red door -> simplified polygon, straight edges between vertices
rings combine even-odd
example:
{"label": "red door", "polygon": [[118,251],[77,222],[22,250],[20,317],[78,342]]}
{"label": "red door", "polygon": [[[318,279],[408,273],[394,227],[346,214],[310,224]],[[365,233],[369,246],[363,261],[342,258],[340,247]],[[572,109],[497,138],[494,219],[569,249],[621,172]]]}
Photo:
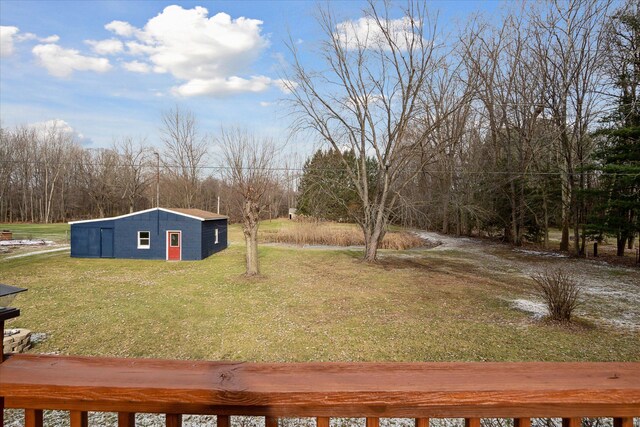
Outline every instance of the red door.
{"label": "red door", "polygon": [[181,231],[167,231],[167,260],[181,260]]}

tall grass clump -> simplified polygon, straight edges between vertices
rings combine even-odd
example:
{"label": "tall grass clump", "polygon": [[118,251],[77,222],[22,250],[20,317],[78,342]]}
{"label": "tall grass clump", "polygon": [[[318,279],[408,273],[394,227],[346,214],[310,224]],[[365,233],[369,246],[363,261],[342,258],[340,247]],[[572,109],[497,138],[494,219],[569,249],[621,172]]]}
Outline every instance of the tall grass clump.
{"label": "tall grass clump", "polygon": [[[341,224],[325,222],[295,222],[284,228],[277,230],[262,231],[261,238],[266,242],[283,243],[287,244],[302,245],[341,246],[363,246],[364,242],[362,231],[352,224]],[[424,246],[425,242],[413,234],[405,232],[387,232],[380,246],[381,249],[387,249],[402,250]]]}
{"label": "tall grass clump", "polygon": [[564,322],[571,322],[572,313],[579,304],[580,289],[577,283],[570,274],[560,269],[554,270],[547,270],[532,277],[535,283],[540,296],[544,301],[547,306],[550,319],[555,321]]}

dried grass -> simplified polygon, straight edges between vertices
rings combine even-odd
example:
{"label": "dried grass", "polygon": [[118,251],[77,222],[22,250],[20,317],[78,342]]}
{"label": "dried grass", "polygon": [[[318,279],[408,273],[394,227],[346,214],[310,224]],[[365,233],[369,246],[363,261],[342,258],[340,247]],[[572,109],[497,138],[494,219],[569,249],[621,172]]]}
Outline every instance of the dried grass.
{"label": "dried grass", "polygon": [[[265,230],[260,233],[261,240],[265,242],[304,245],[338,246],[342,247],[353,246],[364,246],[362,231],[355,226],[328,222],[297,222],[288,227],[276,230]],[[407,232],[387,232],[381,244],[380,249],[403,250],[425,246],[425,241],[417,236]]]}

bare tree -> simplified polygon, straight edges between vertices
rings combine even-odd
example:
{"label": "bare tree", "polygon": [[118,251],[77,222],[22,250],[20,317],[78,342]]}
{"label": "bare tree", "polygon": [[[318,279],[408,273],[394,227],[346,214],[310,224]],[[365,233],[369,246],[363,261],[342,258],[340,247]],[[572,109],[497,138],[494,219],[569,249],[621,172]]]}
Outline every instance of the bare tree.
{"label": "bare tree", "polygon": [[58,186],[65,172],[68,165],[65,161],[74,142],[71,134],[59,128],[55,122],[54,123],[39,130],[39,137],[37,143],[37,148],[40,160],[37,164],[40,170],[39,176],[41,181],[41,189],[43,205],[40,218],[42,222],[47,223],[51,221],[55,194],[59,195]]}
{"label": "bare tree", "polygon": [[95,207],[99,217],[105,217],[109,214],[117,212],[119,198],[117,188],[117,182],[119,170],[119,156],[115,151],[108,149],[91,149],[83,151],[83,158],[82,162],[85,186],[84,192]]}
{"label": "bare tree", "polygon": [[180,199],[176,201],[179,207],[191,208],[196,205],[201,183],[200,176],[200,170],[206,160],[207,152],[207,141],[199,132],[195,115],[190,111],[176,106],[162,114],[161,140],[164,144],[164,156],[163,163],[165,169],[179,190],[173,193],[180,195]]}
{"label": "bare tree", "polygon": [[350,164],[344,156],[342,163],[357,192],[362,206],[356,219],[364,233],[365,247],[364,259],[369,262],[375,262],[378,247],[384,236],[393,209],[403,188],[411,183],[422,167],[414,167],[414,172],[407,174],[407,166],[415,164],[416,158],[428,163],[431,159],[424,150],[436,124],[444,115],[433,112],[432,103],[438,96],[438,90],[450,75],[441,72],[448,52],[438,41],[437,25],[428,15],[424,4],[411,1],[403,11],[404,18],[391,20],[391,5],[385,2],[380,6],[371,0],[363,18],[357,21],[338,22],[329,9],[319,10],[319,21],[325,36],[321,51],[327,70],[314,71],[305,66],[295,43],[288,44],[295,60],[287,84],[298,119],[295,128],[299,130],[309,130],[339,153],[354,152],[358,161]]}
{"label": "bare tree", "polygon": [[538,117],[542,112],[543,87],[533,49],[531,29],[522,18],[522,12],[510,13],[497,27],[477,21],[460,40],[465,50],[464,60],[475,82],[474,96],[481,102],[481,111],[491,149],[487,151],[491,171],[501,170],[501,181],[495,180],[499,191],[504,194],[508,204],[508,215],[503,216],[505,236],[509,242],[519,246],[523,242],[525,215],[528,209],[526,202],[526,187],[530,170],[539,140],[536,136]]}
{"label": "bare tree", "polygon": [[126,203],[130,213],[134,212],[136,203],[142,199],[147,188],[150,178],[149,174],[145,174],[145,170],[149,165],[149,150],[145,145],[145,139],[135,144],[131,137],[126,137],[113,144],[113,151],[117,152],[120,158],[120,171],[118,175],[118,185],[121,197]]}
{"label": "bare tree", "polygon": [[11,222],[13,218],[12,215],[13,212],[11,192],[17,190],[14,183],[15,179],[15,172],[17,168],[17,153],[12,132],[8,129],[0,126],[0,221],[5,222]]}
{"label": "bare tree", "polygon": [[583,211],[579,198],[579,190],[585,189],[587,176],[583,171],[593,148],[592,140],[589,135],[591,125],[597,116],[602,73],[605,59],[602,27],[606,21],[610,0],[583,0],[565,1],[556,0],[539,5],[542,10],[534,8],[530,16],[536,31],[537,58],[545,89],[544,106],[549,112],[556,126],[561,158],[562,218],[562,237],[560,249],[569,251],[569,231],[573,223],[574,251],[577,255],[584,253],[584,241],[580,242],[580,223],[584,222]]}
{"label": "bare tree", "polygon": [[274,165],[277,152],[273,139],[261,138],[242,129],[237,128],[227,129],[222,128],[217,142],[221,147],[224,164],[223,169],[225,177],[232,185],[234,190],[241,196],[238,201],[241,205],[242,213],[242,225],[246,246],[246,276],[260,275],[258,256],[258,229],[261,212],[266,208],[269,202],[268,194],[270,189],[277,183]]}

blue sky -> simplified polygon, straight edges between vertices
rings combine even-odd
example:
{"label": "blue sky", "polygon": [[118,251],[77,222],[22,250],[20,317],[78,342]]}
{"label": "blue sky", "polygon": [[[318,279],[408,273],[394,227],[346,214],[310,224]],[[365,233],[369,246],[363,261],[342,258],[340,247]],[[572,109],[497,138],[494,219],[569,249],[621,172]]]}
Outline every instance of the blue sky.
{"label": "blue sky", "polygon": [[[318,4],[311,1],[219,1],[182,2],[160,1],[34,1],[0,0],[1,47],[0,66],[0,118],[4,127],[58,120],[72,128],[82,142],[93,147],[106,147],[120,137],[146,138],[149,144],[158,145],[158,129],[162,112],[178,104],[194,112],[204,133],[214,134],[222,125],[240,125],[276,138],[286,138],[289,121],[287,111],[279,101],[287,97],[281,83],[283,67],[289,57],[284,41],[290,36],[299,44],[304,60],[313,66],[316,59],[311,52],[322,36],[314,18]],[[429,3],[430,10],[439,12],[441,28],[447,29],[462,25],[469,14],[478,11],[491,15],[500,9],[500,2],[440,1]],[[366,4],[358,1],[330,2],[340,20],[357,20]],[[304,142],[297,141],[303,151]]]}

